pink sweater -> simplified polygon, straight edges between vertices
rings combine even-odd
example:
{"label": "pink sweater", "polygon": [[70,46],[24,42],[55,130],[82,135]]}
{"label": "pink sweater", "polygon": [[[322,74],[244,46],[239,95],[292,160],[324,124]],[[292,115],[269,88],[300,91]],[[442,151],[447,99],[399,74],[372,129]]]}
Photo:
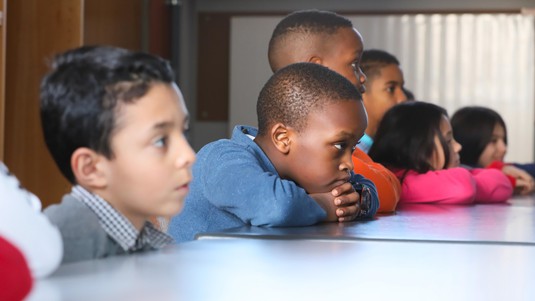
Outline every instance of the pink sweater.
{"label": "pink sweater", "polygon": [[496,169],[484,169],[478,168],[469,170],[461,167],[457,167],[442,170],[432,171],[422,174],[412,171],[407,172],[403,180],[401,178],[405,170],[392,170],[402,182],[402,190],[399,203],[428,203],[451,204],[471,204],[475,202],[488,203],[504,202],[512,196],[513,192],[513,188],[508,178],[500,171]]}

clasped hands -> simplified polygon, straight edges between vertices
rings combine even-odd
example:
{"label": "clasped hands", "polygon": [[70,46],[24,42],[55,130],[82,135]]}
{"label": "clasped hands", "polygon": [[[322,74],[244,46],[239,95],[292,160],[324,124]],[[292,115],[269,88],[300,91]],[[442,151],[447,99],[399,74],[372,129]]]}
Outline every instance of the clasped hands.
{"label": "clasped hands", "polygon": [[332,221],[345,222],[352,221],[359,217],[364,209],[361,203],[361,196],[354,188],[351,182],[347,182],[334,188],[332,191],[324,193],[314,193],[309,195],[327,212],[327,217],[325,221]]}

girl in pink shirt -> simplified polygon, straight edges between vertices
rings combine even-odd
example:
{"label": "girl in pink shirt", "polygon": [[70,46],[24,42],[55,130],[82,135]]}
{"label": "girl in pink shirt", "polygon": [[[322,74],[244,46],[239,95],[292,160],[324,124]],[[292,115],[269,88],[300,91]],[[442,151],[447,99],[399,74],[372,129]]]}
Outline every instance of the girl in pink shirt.
{"label": "girl in pink shirt", "polygon": [[478,106],[469,106],[460,109],[451,116],[451,121],[454,137],[464,146],[460,152],[461,158],[461,164],[474,167],[481,167],[501,169],[509,178],[513,186],[516,193],[523,195],[532,194],[535,190],[535,163],[522,164],[516,163],[509,164],[504,163],[504,158],[507,151],[507,133],[505,123],[499,113],[489,108]]}
{"label": "girl in pink shirt", "polygon": [[379,126],[374,143],[369,153],[373,160],[386,166],[396,174],[402,185],[400,204],[411,203],[470,204],[476,202],[504,202],[510,198],[513,192],[513,188],[510,181],[499,169],[482,169],[478,168],[470,169],[459,167],[460,162],[459,153],[462,147],[453,137],[452,130],[446,111],[442,108],[434,104],[423,102],[407,102],[393,107],[385,115]]}

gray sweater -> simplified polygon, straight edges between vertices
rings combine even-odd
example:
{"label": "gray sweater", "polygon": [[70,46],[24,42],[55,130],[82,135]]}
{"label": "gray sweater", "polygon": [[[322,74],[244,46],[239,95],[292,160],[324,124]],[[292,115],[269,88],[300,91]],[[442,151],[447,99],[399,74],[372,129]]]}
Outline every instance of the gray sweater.
{"label": "gray sweater", "polygon": [[62,263],[66,263],[85,260],[100,258],[128,253],[122,247],[107,234],[102,227],[97,216],[91,209],[71,195],[68,194],[63,197],[61,204],[48,206],[44,213],[59,229],[63,240],[64,252]]}

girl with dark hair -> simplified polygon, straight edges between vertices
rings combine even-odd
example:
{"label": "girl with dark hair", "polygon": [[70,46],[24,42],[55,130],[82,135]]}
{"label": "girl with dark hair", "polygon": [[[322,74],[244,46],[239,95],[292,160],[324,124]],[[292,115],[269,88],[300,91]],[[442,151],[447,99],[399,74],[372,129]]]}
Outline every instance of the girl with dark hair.
{"label": "girl with dark hair", "polygon": [[534,191],[535,164],[505,164],[504,159],[507,149],[507,135],[505,122],[497,112],[489,108],[477,106],[471,106],[460,109],[453,115],[451,120],[454,136],[463,146],[463,148],[460,153],[462,164],[472,167],[487,167],[501,169],[511,180],[516,192],[523,194],[528,194]]}
{"label": "girl with dark hair", "polygon": [[469,204],[476,202],[503,202],[510,198],[513,191],[511,183],[501,171],[494,169],[483,169],[479,168],[467,169],[460,167],[459,151],[463,148],[453,137],[452,129],[445,110],[434,104],[423,102],[407,102],[395,106],[387,112],[379,125],[375,141],[369,153],[373,160],[384,165],[393,171],[398,177],[402,185],[400,204],[409,203]]}

